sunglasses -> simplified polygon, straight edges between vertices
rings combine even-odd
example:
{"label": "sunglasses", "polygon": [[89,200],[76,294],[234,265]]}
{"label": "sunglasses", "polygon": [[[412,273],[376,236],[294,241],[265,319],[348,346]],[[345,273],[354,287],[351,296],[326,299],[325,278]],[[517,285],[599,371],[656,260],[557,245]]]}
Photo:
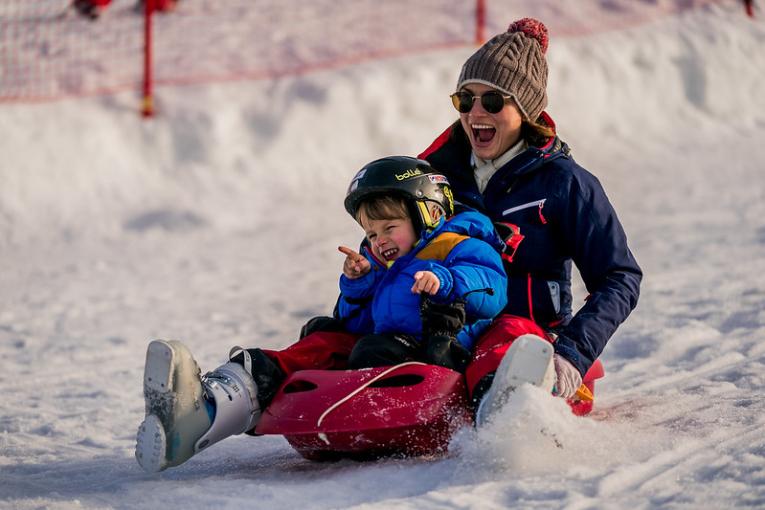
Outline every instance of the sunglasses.
{"label": "sunglasses", "polygon": [[513,96],[503,94],[497,91],[490,91],[478,96],[466,91],[459,91],[451,95],[452,102],[456,110],[461,113],[466,113],[470,112],[476,99],[480,99],[481,104],[484,110],[491,114],[497,114],[502,110],[505,104],[511,100]]}

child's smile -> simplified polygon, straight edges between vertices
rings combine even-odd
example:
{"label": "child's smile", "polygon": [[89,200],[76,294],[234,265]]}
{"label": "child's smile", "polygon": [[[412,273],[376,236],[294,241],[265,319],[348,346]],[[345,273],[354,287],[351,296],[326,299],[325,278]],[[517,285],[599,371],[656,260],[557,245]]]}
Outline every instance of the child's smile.
{"label": "child's smile", "polygon": [[396,247],[388,249],[381,251],[381,256],[387,261],[391,260],[395,260],[396,256],[396,255],[399,251],[400,250]]}

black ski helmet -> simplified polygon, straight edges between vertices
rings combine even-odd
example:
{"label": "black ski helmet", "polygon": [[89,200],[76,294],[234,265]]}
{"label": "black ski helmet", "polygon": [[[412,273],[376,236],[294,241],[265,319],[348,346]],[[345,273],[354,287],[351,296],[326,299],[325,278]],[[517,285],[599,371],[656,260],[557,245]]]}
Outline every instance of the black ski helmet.
{"label": "black ski helmet", "polygon": [[360,202],[375,195],[391,195],[403,198],[409,211],[416,231],[421,233],[425,229],[434,227],[438,220],[431,215],[428,205],[433,204],[439,206],[444,216],[449,218],[454,212],[454,203],[451,188],[446,177],[436,172],[427,161],[407,156],[391,156],[370,162],[361,169],[352,180],[347,192],[344,204],[349,214],[355,218]]}

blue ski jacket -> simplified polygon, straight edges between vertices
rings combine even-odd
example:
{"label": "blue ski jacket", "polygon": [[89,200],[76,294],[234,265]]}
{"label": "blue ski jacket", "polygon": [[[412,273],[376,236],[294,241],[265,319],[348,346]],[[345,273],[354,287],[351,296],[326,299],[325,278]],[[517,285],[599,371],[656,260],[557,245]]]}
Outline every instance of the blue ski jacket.
{"label": "blue ski jacket", "polygon": [[[479,192],[471,166],[472,148],[462,127],[458,121],[449,128],[420,156],[450,180],[456,202],[469,206],[489,216],[505,239],[506,246],[503,258],[508,276],[507,303],[503,313],[529,318],[556,335],[555,351],[573,363],[583,375],[603,350],[608,340],[637,304],[642,272],[628,246],[625,233],[598,179],[575,162],[567,145],[554,135],[539,146],[530,146],[496,171],[489,181],[483,194]],[[579,271],[589,294],[582,308],[572,314],[571,271],[572,260]],[[554,127],[552,120],[544,113],[545,122]]]}
{"label": "blue ski jacket", "polygon": [[458,298],[466,301],[466,325],[457,337],[457,341],[467,349],[472,349],[475,341],[505,305],[507,297],[504,291],[507,281],[500,254],[503,244],[488,217],[473,211],[465,211],[441,222],[435,229],[425,232],[411,252],[395,260],[389,268],[372,255],[366,244],[362,245],[361,252],[370,262],[372,269],[360,279],[350,279],[342,274],[340,278],[340,295],[335,314],[345,321],[345,329],[357,334],[386,333],[408,334],[420,341],[422,337],[422,324],[420,316],[420,295],[410,292],[417,271],[431,271],[439,278],[440,288],[432,299],[439,302],[452,302]]}

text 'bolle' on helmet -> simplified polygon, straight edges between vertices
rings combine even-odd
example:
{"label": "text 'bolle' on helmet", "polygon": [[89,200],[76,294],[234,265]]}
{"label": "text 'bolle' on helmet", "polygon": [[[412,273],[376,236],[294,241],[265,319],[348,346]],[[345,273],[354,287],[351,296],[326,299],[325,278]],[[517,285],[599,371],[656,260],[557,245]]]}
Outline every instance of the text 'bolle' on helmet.
{"label": "text 'bolle' on helmet", "polygon": [[347,192],[344,204],[347,211],[355,218],[360,202],[376,195],[399,196],[403,198],[409,210],[416,232],[435,227],[438,223],[438,217],[431,214],[432,205],[438,206],[443,216],[450,217],[454,212],[454,204],[452,192],[447,178],[433,169],[427,161],[411,157],[401,156],[391,156],[370,162],[361,169],[352,180]]}

